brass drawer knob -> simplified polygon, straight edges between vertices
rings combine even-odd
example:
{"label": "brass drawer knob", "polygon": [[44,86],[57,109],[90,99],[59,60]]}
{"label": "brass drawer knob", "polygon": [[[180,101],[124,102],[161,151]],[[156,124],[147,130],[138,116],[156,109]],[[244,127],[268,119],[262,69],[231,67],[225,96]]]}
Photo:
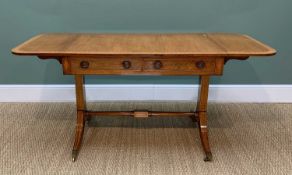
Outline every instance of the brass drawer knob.
{"label": "brass drawer knob", "polygon": [[155,69],[161,69],[163,65],[161,61],[158,60],[154,62],[153,65]]}
{"label": "brass drawer knob", "polygon": [[122,64],[125,70],[126,69],[130,69],[131,67],[131,62],[129,61],[123,61]]}
{"label": "brass drawer knob", "polygon": [[205,68],[206,64],[204,61],[198,61],[197,63],[196,61],[196,66],[198,69],[202,69]]}
{"label": "brass drawer knob", "polygon": [[89,68],[89,62],[87,61],[81,61],[80,63],[80,67],[83,69],[85,69]]}

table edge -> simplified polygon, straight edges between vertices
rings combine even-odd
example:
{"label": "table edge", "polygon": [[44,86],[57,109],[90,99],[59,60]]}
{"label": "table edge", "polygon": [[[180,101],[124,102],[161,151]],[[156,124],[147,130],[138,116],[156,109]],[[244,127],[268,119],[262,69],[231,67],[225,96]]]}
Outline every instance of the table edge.
{"label": "table edge", "polygon": [[[42,33],[31,38],[20,44],[11,50],[11,53],[15,55],[32,56],[47,56],[54,57],[75,56],[86,56],[107,55],[164,55],[193,56],[210,56],[231,57],[236,57],[257,56],[272,56],[277,54],[277,50],[257,40],[250,36],[245,34],[235,33],[221,33],[224,34],[229,34],[240,35],[246,37],[255,42],[265,47],[270,51],[258,53],[259,52],[252,52],[248,54],[241,54],[240,52],[232,53],[224,53],[220,54],[216,53],[212,54],[213,53],[203,54],[197,54],[190,52],[171,52],[167,53],[153,52],[140,52],[136,53],[130,52],[132,53],[125,52],[107,53],[109,52],[90,53],[82,54],[84,53],[79,53],[65,52],[61,53],[53,52],[31,52],[19,51],[19,48],[35,40],[44,35],[57,34],[83,34],[81,33]],[[167,34],[201,34],[199,33],[164,33]],[[119,34],[117,33],[103,33],[111,35],[115,34]],[[102,33],[87,33],[90,34],[104,34]],[[160,33],[147,33],[150,34],[162,34]],[[207,33],[200,33],[203,34],[209,34]],[[136,33],[138,34],[142,34],[144,33]]]}

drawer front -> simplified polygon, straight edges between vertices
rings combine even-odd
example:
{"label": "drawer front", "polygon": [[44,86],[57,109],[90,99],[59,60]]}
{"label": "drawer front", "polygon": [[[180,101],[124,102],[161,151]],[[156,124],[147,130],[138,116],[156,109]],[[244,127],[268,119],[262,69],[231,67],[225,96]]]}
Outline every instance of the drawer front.
{"label": "drawer front", "polygon": [[138,56],[134,57],[122,56],[120,56],[125,58],[120,58],[117,56],[112,57],[95,57],[90,58],[74,57],[63,58],[62,61],[64,74],[86,74],[109,75],[221,75],[223,70],[224,62],[224,58],[214,58],[184,57],[180,58],[174,57],[167,57],[156,56],[148,57]]}
{"label": "drawer front", "polygon": [[96,74],[107,75],[126,74],[135,74],[141,72],[142,68],[142,59],[132,58],[118,59],[120,58],[67,58],[63,59],[63,66],[64,74]]}
{"label": "drawer front", "polygon": [[143,67],[143,71],[146,73],[152,74],[171,75],[198,75],[198,74],[202,75],[215,74],[217,73],[216,66],[216,59],[193,58],[179,59],[175,58],[169,59],[153,59],[149,58],[151,59],[144,59]]}

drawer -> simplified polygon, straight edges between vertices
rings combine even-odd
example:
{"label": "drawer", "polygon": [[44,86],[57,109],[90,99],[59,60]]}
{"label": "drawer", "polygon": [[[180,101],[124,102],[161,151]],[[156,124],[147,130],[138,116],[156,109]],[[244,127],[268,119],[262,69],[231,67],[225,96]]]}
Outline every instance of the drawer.
{"label": "drawer", "polygon": [[69,58],[65,58],[61,61],[63,61],[63,66],[64,74],[95,74],[106,75],[127,74],[138,74],[142,69],[142,59],[136,58],[79,58],[71,57]]}
{"label": "drawer", "polygon": [[64,74],[76,74],[117,75],[218,75],[222,74],[224,63],[224,58],[210,58],[188,57],[181,57],[181,58],[169,56],[168,57],[160,56],[153,56],[149,57],[141,56],[118,56],[102,57],[67,57],[62,59],[63,69]]}
{"label": "drawer", "polygon": [[162,59],[157,59],[147,58],[149,59],[144,59],[143,66],[143,72],[150,74],[169,75],[199,75],[217,74],[221,72],[218,68],[220,69],[223,65],[223,63],[221,67],[221,65],[216,58],[186,58],[178,59],[180,58]]}

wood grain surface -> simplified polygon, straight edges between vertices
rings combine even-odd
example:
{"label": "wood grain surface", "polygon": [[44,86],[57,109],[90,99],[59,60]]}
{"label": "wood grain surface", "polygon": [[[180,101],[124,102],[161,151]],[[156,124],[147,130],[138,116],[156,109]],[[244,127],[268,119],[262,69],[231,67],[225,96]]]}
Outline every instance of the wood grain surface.
{"label": "wood grain surface", "polygon": [[276,50],[246,35],[226,33],[200,33],[178,34],[92,34],[70,33],[51,33],[49,34],[41,34],[25,42],[12,50],[12,53],[20,55],[54,56],[93,55],[110,54],[108,55],[117,54],[142,54],[147,55],[152,54],[157,55],[161,54],[166,55],[174,55],[215,56],[237,57],[254,56],[274,55]]}

